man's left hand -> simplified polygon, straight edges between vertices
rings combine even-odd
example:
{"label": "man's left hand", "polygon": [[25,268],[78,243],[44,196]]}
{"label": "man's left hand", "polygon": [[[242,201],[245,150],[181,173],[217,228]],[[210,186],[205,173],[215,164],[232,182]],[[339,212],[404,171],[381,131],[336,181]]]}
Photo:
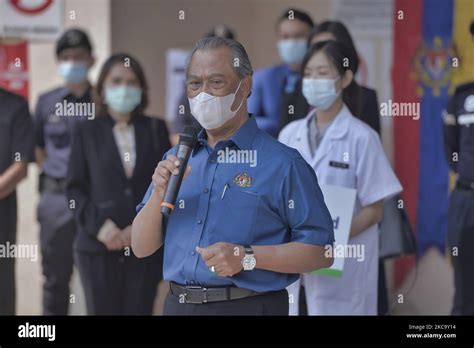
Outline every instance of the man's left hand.
{"label": "man's left hand", "polygon": [[196,247],[196,251],[200,254],[202,258],[211,271],[213,266],[214,273],[222,277],[230,277],[238,273],[243,269],[241,261],[246,253],[243,246],[236,245],[229,243],[219,242],[204,248]]}

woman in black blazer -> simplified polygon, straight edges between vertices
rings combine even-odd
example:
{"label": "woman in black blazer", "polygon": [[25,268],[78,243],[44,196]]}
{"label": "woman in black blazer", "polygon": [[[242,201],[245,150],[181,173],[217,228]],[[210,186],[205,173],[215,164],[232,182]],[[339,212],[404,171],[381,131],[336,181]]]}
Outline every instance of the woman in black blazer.
{"label": "woman in black blazer", "polygon": [[141,65],[131,55],[115,54],[107,60],[101,71],[95,93],[96,116],[94,120],[83,122],[74,129],[67,183],[67,192],[70,205],[74,212],[78,228],[78,232],[75,242],[75,260],[79,270],[85,294],[88,315],[151,315],[157,286],[162,274],[162,255],[158,252],[148,258],[138,259],[131,250],[131,225],[136,213],[135,208],[145,194],[150,179],[156,166],[170,146],[167,128],[163,121],[144,116],[143,112],[147,105],[147,85]]}

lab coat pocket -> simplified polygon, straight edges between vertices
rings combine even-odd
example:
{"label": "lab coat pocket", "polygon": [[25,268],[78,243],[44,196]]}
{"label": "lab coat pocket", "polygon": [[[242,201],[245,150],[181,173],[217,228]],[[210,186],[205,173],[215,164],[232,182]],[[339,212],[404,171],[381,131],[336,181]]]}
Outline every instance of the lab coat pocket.
{"label": "lab coat pocket", "polygon": [[216,225],[221,227],[225,226],[224,230],[216,232],[225,235],[225,241],[237,244],[244,244],[251,243],[254,239],[254,229],[256,214],[258,207],[260,196],[256,193],[240,189],[229,185],[221,197],[222,203],[222,210],[218,217],[218,221]]}
{"label": "lab coat pocket", "polygon": [[356,178],[355,173],[353,168],[349,164],[349,167],[347,168],[330,167],[328,170],[324,183],[324,184],[344,187],[351,188],[356,188]]}

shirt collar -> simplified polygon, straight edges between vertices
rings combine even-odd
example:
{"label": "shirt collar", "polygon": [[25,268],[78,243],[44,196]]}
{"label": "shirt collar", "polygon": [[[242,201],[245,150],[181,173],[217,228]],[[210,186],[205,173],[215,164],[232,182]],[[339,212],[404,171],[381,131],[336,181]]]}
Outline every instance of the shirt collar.
{"label": "shirt collar", "polygon": [[[110,115],[110,114],[107,113],[102,116],[99,116],[100,119],[104,119],[104,120],[109,126],[113,128],[117,123],[116,122]],[[132,114],[132,116],[127,123],[127,126],[131,126],[135,124],[136,120],[136,115],[134,114]]]}
{"label": "shirt collar", "polygon": [[[251,149],[252,145],[259,130],[255,117],[250,113],[247,121],[230,137],[229,141],[233,142],[239,149]],[[192,156],[194,156],[198,149],[207,143],[207,134],[204,128],[198,133],[198,142],[194,148]]]}
{"label": "shirt collar", "polygon": [[348,107],[344,103],[342,108],[334,120],[333,120],[328,129],[328,136],[331,129],[331,138],[337,139],[343,137],[348,132],[350,124],[351,118],[354,117],[351,113]]}
{"label": "shirt collar", "polygon": [[293,70],[288,64],[285,63],[281,65],[284,67],[284,71],[283,69],[285,75],[293,74],[294,73],[299,74],[299,70]]}
{"label": "shirt collar", "polygon": [[[351,117],[355,117],[351,113],[348,107],[344,103],[342,107],[336,116],[327,127],[327,132],[326,136],[336,139],[343,137],[349,129]],[[305,119],[304,125],[308,127],[310,126],[309,121],[310,123],[318,110],[314,109],[309,112]]]}
{"label": "shirt collar", "polygon": [[64,99],[70,95],[71,93],[70,89],[67,87],[63,87],[59,90],[58,95],[60,99]]}
{"label": "shirt collar", "polygon": [[73,95],[70,89],[66,86],[62,87],[59,92],[59,95],[61,99],[64,99],[68,97],[72,97],[79,100],[85,98],[89,98],[91,97],[91,93],[92,87],[90,83],[87,89],[83,95],[78,97]]}

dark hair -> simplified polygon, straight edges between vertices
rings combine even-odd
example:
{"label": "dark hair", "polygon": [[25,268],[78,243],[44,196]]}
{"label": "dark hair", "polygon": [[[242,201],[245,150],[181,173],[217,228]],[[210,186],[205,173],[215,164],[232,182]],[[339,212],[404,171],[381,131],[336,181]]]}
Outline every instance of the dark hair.
{"label": "dark hair", "polygon": [[332,34],[335,38],[335,40],[347,46],[351,53],[351,57],[355,57],[354,64],[354,70],[353,71],[354,75],[357,73],[359,65],[359,60],[356,48],[353,40],[347,27],[342,23],[338,21],[324,21],[317,27],[312,30],[308,39],[308,46],[310,46],[311,42],[315,36],[321,33],[327,32]]}
{"label": "dark hair", "polygon": [[287,20],[289,19],[290,15],[295,19],[299,20],[303,22],[309,26],[310,28],[314,28],[314,23],[309,14],[301,10],[296,9],[292,8],[290,8],[285,11],[282,14],[278,19],[276,24],[276,28],[278,28],[278,26],[282,21]]}
{"label": "dark hair", "polygon": [[197,41],[186,60],[186,67],[185,71],[186,73],[186,78],[188,74],[188,69],[192,58],[196,51],[201,50],[208,50],[217,49],[225,47],[230,49],[232,53],[233,60],[237,59],[239,63],[238,65],[233,64],[234,69],[236,73],[239,77],[241,79],[248,75],[251,76],[253,75],[253,69],[250,60],[246,51],[242,44],[235,40],[222,37],[218,36],[208,36],[210,37],[205,37]]}
{"label": "dark hair", "polygon": [[[336,41],[331,40],[329,41],[319,42],[311,47],[303,59],[301,67],[301,76],[304,76],[304,71],[310,59],[317,53],[321,51],[325,53],[325,54],[335,67],[337,70],[339,75],[343,76],[347,70],[351,70],[354,74],[354,59],[351,59],[350,54],[350,49],[345,45]],[[344,103],[347,105],[353,115],[359,117],[361,112],[360,89],[354,78],[349,85],[344,89],[342,94]]]}
{"label": "dark hair", "polygon": [[123,53],[117,53],[109,57],[105,63],[104,63],[100,72],[98,80],[94,90],[94,101],[96,105],[97,115],[102,116],[107,113],[107,108],[103,101],[104,83],[113,66],[117,64],[127,64],[134,73],[139,81],[140,87],[142,90],[142,97],[141,102],[132,112],[132,114],[142,114],[148,105],[148,86],[143,69],[138,61],[131,55]]}
{"label": "dark hair", "polygon": [[63,50],[71,48],[83,48],[87,50],[90,55],[92,52],[92,46],[89,39],[88,35],[84,31],[80,29],[74,28],[75,29],[70,29],[63,33],[61,37],[57,40],[56,47],[56,56],[58,57]]}
{"label": "dark hair", "polygon": [[470,32],[473,37],[474,35],[474,21],[472,21],[470,25]]}

